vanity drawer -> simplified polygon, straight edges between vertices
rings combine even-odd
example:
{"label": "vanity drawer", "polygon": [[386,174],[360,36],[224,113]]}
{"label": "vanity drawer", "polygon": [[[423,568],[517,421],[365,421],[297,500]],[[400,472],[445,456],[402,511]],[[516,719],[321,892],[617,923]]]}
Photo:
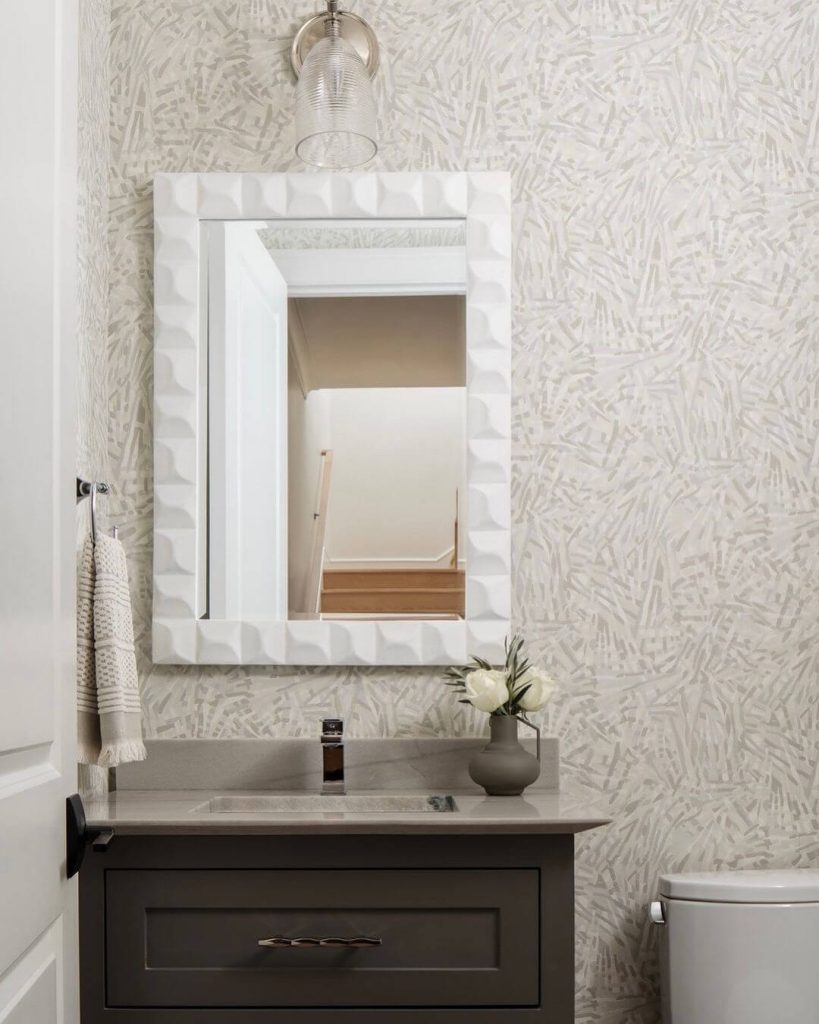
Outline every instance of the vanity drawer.
{"label": "vanity drawer", "polygon": [[[430,869],[248,870],[106,870],[106,1004],[110,1007],[202,1008],[354,1007],[519,1007],[539,1004],[539,871],[534,868],[464,869]],[[270,948],[258,946],[259,940],[276,937],[345,938],[368,936],[382,942],[367,948]]]}

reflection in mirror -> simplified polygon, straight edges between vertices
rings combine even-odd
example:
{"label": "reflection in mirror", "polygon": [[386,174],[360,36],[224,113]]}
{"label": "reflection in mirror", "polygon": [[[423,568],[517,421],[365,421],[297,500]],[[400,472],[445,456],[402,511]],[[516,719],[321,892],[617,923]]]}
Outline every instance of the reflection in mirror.
{"label": "reflection in mirror", "polygon": [[208,603],[210,617],[238,619],[463,618],[465,613],[466,433],[465,240],[462,220],[432,221],[212,223],[207,224],[208,280]]}

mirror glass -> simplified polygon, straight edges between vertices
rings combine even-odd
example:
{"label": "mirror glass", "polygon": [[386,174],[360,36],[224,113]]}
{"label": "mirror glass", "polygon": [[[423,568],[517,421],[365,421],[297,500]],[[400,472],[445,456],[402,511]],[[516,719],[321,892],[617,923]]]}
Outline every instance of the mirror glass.
{"label": "mirror glass", "polygon": [[206,461],[208,486],[199,512],[208,525],[200,555],[207,564],[203,605],[212,619],[455,619],[464,617],[466,493],[466,283],[465,224],[462,220],[294,221],[204,223],[203,232],[206,271],[202,315],[208,341],[199,410],[208,423],[207,442],[198,457]]}

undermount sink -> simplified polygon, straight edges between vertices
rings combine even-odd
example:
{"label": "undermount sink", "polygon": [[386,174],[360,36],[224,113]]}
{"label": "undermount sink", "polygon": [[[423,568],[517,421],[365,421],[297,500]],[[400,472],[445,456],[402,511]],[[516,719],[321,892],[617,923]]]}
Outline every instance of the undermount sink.
{"label": "undermount sink", "polygon": [[191,813],[228,814],[254,814],[333,813],[400,813],[453,812],[458,809],[452,796],[400,794],[361,794],[339,795],[303,794],[280,795],[229,795],[215,797],[194,808]]}

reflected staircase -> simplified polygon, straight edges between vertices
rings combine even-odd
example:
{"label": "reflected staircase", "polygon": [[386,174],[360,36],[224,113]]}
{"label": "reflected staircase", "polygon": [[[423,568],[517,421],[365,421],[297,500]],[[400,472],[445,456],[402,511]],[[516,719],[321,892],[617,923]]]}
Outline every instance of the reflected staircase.
{"label": "reflected staircase", "polygon": [[323,572],[320,605],[321,615],[362,615],[394,617],[463,618],[465,613],[465,575],[463,570],[449,567],[434,569],[367,569],[363,570],[327,569]]}

